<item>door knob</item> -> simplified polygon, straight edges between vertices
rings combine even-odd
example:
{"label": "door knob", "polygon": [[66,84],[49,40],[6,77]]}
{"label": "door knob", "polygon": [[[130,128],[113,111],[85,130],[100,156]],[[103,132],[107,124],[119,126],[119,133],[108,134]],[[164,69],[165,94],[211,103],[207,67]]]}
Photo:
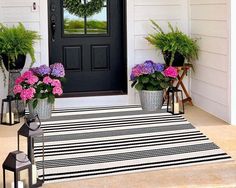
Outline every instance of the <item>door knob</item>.
{"label": "door knob", "polygon": [[57,16],[53,15],[51,17],[51,28],[52,40],[54,43],[55,39],[56,25],[56,17]]}

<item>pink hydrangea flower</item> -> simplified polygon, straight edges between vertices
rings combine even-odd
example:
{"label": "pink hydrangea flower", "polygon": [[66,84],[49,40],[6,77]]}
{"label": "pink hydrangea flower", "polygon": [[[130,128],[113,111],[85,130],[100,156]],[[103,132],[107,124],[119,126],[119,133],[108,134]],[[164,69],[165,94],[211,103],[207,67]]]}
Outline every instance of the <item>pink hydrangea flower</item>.
{"label": "pink hydrangea flower", "polygon": [[17,85],[22,83],[24,80],[25,79],[21,76],[19,77],[15,80],[15,84]]}
{"label": "pink hydrangea flower", "polygon": [[61,87],[61,83],[60,80],[56,79],[53,79],[51,85],[55,87]]}
{"label": "pink hydrangea flower", "polygon": [[32,87],[28,89],[30,93],[35,94],[36,94],[36,92],[35,88],[32,88]]}
{"label": "pink hydrangea flower", "polygon": [[27,89],[23,89],[20,95],[21,99],[24,101],[30,100],[33,99],[34,95],[36,92],[34,88],[31,88]]}
{"label": "pink hydrangea flower", "polygon": [[26,71],[22,76],[23,79],[29,79],[33,76],[33,72],[31,71]]}
{"label": "pink hydrangea flower", "polygon": [[39,80],[37,76],[33,75],[31,77],[30,76],[26,82],[27,83],[31,85],[32,85],[38,82],[38,80]]}
{"label": "pink hydrangea flower", "polygon": [[171,66],[169,67],[168,68],[164,70],[164,74],[166,77],[175,78],[178,76],[178,72],[176,68]]}
{"label": "pink hydrangea flower", "polygon": [[63,93],[63,91],[61,87],[54,87],[53,90],[53,94],[56,95],[61,96]]}
{"label": "pink hydrangea flower", "polygon": [[18,94],[22,92],[23,89],[21,85],[15,85],[13,90],[14,94]]}
{"label": "pink hydrangea flower", "polygon": [[44,83],[48,85],[52,83],[53,80],[48,76],[46,76],[45,78],[44,76],[43,83]]}

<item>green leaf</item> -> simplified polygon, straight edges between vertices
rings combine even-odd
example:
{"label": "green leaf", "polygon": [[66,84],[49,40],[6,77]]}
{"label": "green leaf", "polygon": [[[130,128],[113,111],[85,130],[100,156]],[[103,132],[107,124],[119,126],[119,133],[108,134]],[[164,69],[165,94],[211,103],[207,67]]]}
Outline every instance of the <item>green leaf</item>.
{"label": "green leaf", "polygon": [[144,77],[141,79],[143,84],[147,84],[149,82],[149,78],[148,77]]}
{"label": "green leaf", "polygon": [[139,84],[136,84],[135,88],[139,91],[143,89],[144,85],[141,83],[137,83]]}
{"label": "green leaf", "polygon": [[157,80],[151,80],[150,83],[154,86],[156,86],[160,84],[161,83]]}
{"label": "green leaf", "polygon": [[38,104],[38,100],[36,98],[33,102],[33,108],[35,109],[36,108]]}
{"label": "green leaf", "polygon": [[55,102],[55,96],[51,94],[48,96],[48,102],[52,104]]}
{"label": "green leaf", "polygon": [[163,80],[165,77],[162,73],[158,72],[157,71],[156,76],[159,80]]}
{"label": "green leaf", "polygon": [[156,87],[155,87],[152,85],[148,85],[147,88],[148,91],[153,91],[157,90]]}
{"label": "green leaf", "polygon": [[170,85],[167,83],[163,82],[159,84],[161,85],[160,86],[164,89],[165,89]]}

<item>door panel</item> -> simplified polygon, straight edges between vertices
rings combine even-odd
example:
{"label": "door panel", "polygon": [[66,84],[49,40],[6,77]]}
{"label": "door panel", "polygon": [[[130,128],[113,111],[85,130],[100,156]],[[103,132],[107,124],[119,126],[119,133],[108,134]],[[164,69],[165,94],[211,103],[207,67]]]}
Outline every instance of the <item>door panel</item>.
{"label": "door panel", "polygon": [[[126,60],[125,55],[126,48],[125,31],[125,4],[123,0],[109,0],[105,1],[104,6],[99,13],[97,13],[89,17],[80,17],[72,14],[67,11],[66,7],[63,7],[63,0],[50,0],[49,13],[50,59],[50,63],[61,62],[64,64],[66,71],[66,77],[67,81],[64,85],[64,90],[66,94],[84,95],[96,95],[96,93],[111,94],[113,92],[117,94],[126,94],[127,92]],[[85,4],[87,0],[83,0]]]}

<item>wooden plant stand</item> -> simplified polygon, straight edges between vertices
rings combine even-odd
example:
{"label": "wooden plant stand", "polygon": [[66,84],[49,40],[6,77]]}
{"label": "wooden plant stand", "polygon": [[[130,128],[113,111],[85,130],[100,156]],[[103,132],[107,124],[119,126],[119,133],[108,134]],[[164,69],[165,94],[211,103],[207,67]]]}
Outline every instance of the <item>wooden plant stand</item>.
{"label": "wooden plant stand", "polygon": [[185,65],[186,66],[178,67],[177,66],[178,72],[179,74],[177,78],[177,82],[175,87],[179,88],[180,87],[181,87],[183,91],[186,96],[187,97],[183,100],[183,104],[184,103],[190,102],[188,103],[193,106],[193,104],[192,99],[187,90],[183,82],[184,79],[188,72],[191,68],[191,66]]}

